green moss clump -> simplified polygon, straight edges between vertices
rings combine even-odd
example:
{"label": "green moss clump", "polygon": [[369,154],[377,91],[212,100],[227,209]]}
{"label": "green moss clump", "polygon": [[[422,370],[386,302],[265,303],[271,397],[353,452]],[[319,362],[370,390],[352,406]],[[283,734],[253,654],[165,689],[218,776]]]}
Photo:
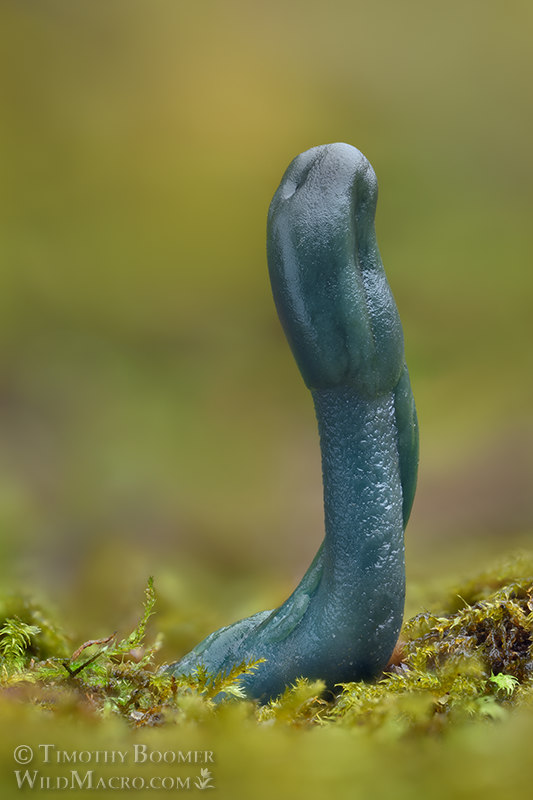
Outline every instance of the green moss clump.
{"label": "green moss clump", "polygon": [[329,718],[351,725],[362,725],[401,733],[417,731],[438,732],[451,723],[473,717],[502,718],[508,709],[526,699],[533,699],[533,561],[523,554],[471,580],[444,599],[441,612],[421,612],[405,624],[401,642],[401,658],[380,681],[372,684],[352,683],[342,685],[342,693],[332,706]]}
{"label": "green moss clump", "polygon": [[4,673],[21,670],[31,662],[40,661],[52,656],[66,657],[71,646],[67,636],[50,611],[29,597],[11,595],[0,598],[0,667]]}
{"label": "green moss clump", "polygon": [[338,694],[326,693],[323,682],[300,679],[280,696],[262,707],[245,699],[239,680],[261,662],[236,664],[228,673],[212,675],[201,667],[189,675],[171,676],[159,671],[154,661],[161,642],[157,636],[152,646],[145,643],[148,622],[157,600],[151,578],[148,583],[142,615],[136,629],[119,641],[115,635],[83,643],[70,657],[65,656],[66,638],[40,607],[19,602],[17,615],[11,599],[0,622],[0,653],[4,691],[17,689],[16,697],[53,713],[65,708],[103,718],[120,717],[134,727],[180,724],[224,715],[226,706],[241,705],[245,716],[262,725],[286,725],[302,728],[341,726],[398,737],[438,732],[473,718],[500,719],[517,705],[533,702],[533,560],[523,555],[478,576],[442,598],[439,610],[421,612],[404,624],[398,658],[378,680],[372,683],[348,683],[337,686]]}

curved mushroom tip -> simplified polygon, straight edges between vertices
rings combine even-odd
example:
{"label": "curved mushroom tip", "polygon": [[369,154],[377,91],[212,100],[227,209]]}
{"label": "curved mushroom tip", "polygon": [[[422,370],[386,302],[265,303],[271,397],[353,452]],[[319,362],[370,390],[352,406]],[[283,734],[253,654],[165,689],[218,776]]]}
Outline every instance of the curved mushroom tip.
{"label": "curved mushroom tip", "polygon": [[374,218],[377,199],[377,180],[372,166],[361,152],[349,144],[335,143],[312,148],[296,157],[288,167],[270,205],[267,230],[267,253],[272,289],[278,313],[294,355],[307,386],[311,389],[353,386],[370,395],[390,390],[398,381],[403,365],[403,337],[399,318],[384,272],[375,237]]}
{"label": "curved mushroom tip", "polygon": [[273,212],[276,198],[280,201],[287,200],[305,184],[307,177],[311,182],[318,177],[322,182],[326,177],[331,181],[338,181],[343,179],[343,175],[350,181],[354,176],[356,170],[373,184],[373,188],[377,192],[377,180],[371,164],[361,152],[351,145],[344,143],[332,143],[311,148],[295,157],[284,174],[278,190],[271,205],[269,214]]}

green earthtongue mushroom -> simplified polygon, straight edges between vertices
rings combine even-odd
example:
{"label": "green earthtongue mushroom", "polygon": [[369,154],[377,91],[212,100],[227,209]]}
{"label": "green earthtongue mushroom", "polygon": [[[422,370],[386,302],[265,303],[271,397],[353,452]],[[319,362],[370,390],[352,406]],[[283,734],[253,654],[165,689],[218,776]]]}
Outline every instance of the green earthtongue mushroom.
{"label": "green earthtongue mushroom", "polygon": [[277,310],[297,364],[314,401],[320,437],[324,489],[325,539],[299,585],[282,605],[271,611],[263,611],[212,633],[181,660],[166,668],[175,674],[188,673],[201,663],[214,673],[225,671],[244,660],[266,659],[256,670],[241,681],[247,696],[265,701],[279,694],[299,676],[326,681],[326,685],[375,677],[386,666],[398,637],[403,616],[405,579],[403,535],[414,497],[418,462],[418,432],[415,407],[404,357],[403,333],[396,306],[387,282],[376,241],[374,223],[378,184],[370,163],[357,149],[342,142],[312,148],[292,160],[273,198],[268,215],[267,248],[270,277]]}

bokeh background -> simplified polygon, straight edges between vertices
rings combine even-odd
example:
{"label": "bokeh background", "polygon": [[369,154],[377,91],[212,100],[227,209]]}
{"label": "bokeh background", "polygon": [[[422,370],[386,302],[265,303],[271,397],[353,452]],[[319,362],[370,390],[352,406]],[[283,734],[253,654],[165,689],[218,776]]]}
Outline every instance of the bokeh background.
{"label": "bokeh background", "polygon": [[283,336],[270,293],[264,252],[267,207],[287,164],[298,152],[324,142],[347,141],[362,150],[373,164],[381,187],[376,226],[384,264],[402,317],[408,361],[421,425],[420,480],[406,546],[410,581],[478,563],[532,541],[532,288],[533,113],[531,103],[533,6],[527,0],[485,1],[270,1],[92,0],[2,0],[1,19],[0,447],[0,568],[4,587],[30,587],[46,595],[79,634],[109,633],[137,607],[147,575],[153,574],[168,624],[168,655],[225,621],[279,603],[303,573],[323,536],[319,451],[312,406]]}

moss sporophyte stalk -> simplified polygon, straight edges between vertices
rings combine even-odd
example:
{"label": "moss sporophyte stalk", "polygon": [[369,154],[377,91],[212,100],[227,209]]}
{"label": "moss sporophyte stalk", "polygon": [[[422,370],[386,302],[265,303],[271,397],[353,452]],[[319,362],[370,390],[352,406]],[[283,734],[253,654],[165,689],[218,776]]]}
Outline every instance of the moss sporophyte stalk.
{"label": "moss sporophyte stalk", "polygon": [[245,695],[264,701],[274,697],[300,677],[323,681],[329,689],[341,682],[373,678],[386,666],[399,635],[403,615],[405,584],[403,535],[414,497],[418,462],[418,434],[416,412],[405,361],[402,327],[378,251],[374,227],[378,183],[369,161],[351,145],[337,143],[313,148],[293,159],[274,196],[268,213],[267,252],[272,289],[278,314],[298,366],[313,399],[320,436],[324,492],[325,538],[316,556],[295,592],[277,609],[262,612],[214,632],[168,670],[176,676],[203,667],[214,673],[225,672],[241,662],[256,662],[258,666],[241,680]]}

